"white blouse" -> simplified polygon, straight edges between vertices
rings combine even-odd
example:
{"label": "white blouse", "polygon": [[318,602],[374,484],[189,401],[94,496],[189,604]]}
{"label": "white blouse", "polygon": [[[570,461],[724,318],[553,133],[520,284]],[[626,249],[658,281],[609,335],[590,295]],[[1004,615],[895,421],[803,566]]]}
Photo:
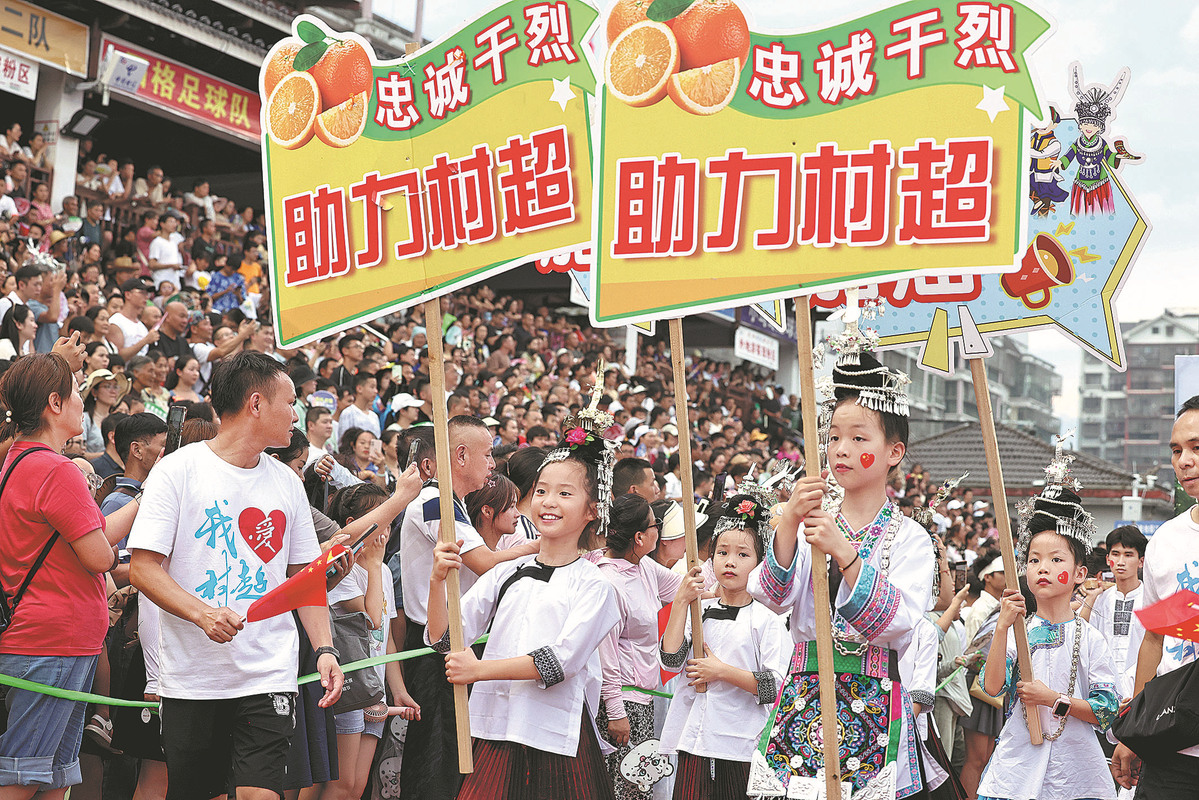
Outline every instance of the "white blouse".
{"label": "white blouse", "polygon": [[[1074,800],[1078,798],[1113,800],[1116,796],[1113,780],[1093,725],[1073,716],[1068,717],[1060,738],[1035,746],[1031,744],[1020,703],[1016,701],[977,789],[980,796],[1003,798],[1037,798],[1041,800]],[[1111,656],[1102,635],[1088,623],[1072,621],[1054,624],[1035,616],[1028,626],[1033,676],[1054,691],[1065,693],[1069,684],[1073,652],[1074,625],[1081,624],[1082,634],[1076,683],[1072,697],[1087,699],[1107,730],[1116,712],[1116,677]],[[1061,722],[1048,707],[1034,706],[1040,716],[1042,732],[1052,734]],[[1011,666],[1016,660],[1015,637],[1009,628],[1007,642],[1007,680],[1011,679]]]}
{"label": "white blouse", "polygon": [[[696,756],[744,762],[749,762],[768,719],[788,668],[792,647],[782,618],[761,603],[756,601],[738,610],[736,619],[708,619],[703,622],[704,643],[719,660],[731,666],[755,673],[759,678],[759,697],[727,682],[709,683],[705,693],[698,694],[683,677],[670,705],[662,732],[659,752],[667,754],[683,751]],[[682,659],[692,658],[690,643],[691,625],[688,613]],[[660,652],[664,668],[675,670],[679,665]],[[716,599],[702,601],[704,609],[721,607]]]}
{"label": "white blouse", "polygon": [[598,644],[620,620],[615,591],[595,565],[581,558],[567,565],[554,568],[547,581],[526,575],[509,584],[497,608],[499,590],[521,567],[534,566],[535,554],[498,564],[482,576],[462,598],[461,607],[465,641],[472,642],[491,627],[483,660],[498,660],[532,654],[542,680],[494,680],[475,683],[469,701],[472,735],[477,738],[518,743],[547,752],[574,757],[578,752],[581,722],[586,706],[588,718],[593,718],[600,700],[601,672]]}

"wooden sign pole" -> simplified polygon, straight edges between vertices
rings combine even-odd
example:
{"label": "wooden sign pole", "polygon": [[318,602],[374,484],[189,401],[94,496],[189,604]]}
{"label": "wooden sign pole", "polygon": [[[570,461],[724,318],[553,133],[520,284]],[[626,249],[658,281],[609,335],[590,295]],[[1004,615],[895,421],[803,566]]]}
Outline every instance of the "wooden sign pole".
{"label": "wooden sign pole", "polygon": [[[1019,590],[1019,582],[1004,481],[1002,473],[987,376],[985,358],[968,358],[970,365],[986,458],[993,505],[995,510],[999,541],[1004,567],[1007,588]],[[1019,624],[1013,626],[1016,640],[1017,656],[1021,679],[1025,681],[1034,680],[1026,627],[1022,619]],[[1043,740],[1039,714],[1035,708],[1026,717],[1031,744],[1041,745]]]}
{"label": "wooden sign pole", "polygon": [[[839,725],[837,717],[831,609],[827,599],[830,595],[826,559],[813,557],[811,563],[815,618],[817,658],[826,787],[826,798],[838,798],[842,797],[839,752]],[[796,322],[806,477],[820,477],[820,450],[813,357],[813,345],[809,297],[799,297],[796,301]]]}
{"label": "wooden sign pole", "polygon": [[[682,486],[682,507],[684,519],[687,565],[689,570],[699,565],[694,496],[693,459],[691,445],[691,429],[688,409],[689,397],[687,392],[682,331],[682,319],[669,319],[669,337],[673,370],[674,402],[679,439],[680,475]],[[690,606],[693,652],[695,658],[704,658],[701,601],[697,598]],[[695,690],[701,693],[706,692],[706,684],[696,684]]]}
{"label": "wooden sign pole", "polygon": [[[428,362],[440,505],[439,542],[456,542],[456,532],[451,467],[451,459],[445,386],[442,313],[439,298],[434,298],[423,303],[428,349]],[[453,685],[459,769],[462,774],[474,772],[467,689],[466,685]],[[462,651],[465,647],[461,613],[460,577],[458,570],[450,570],[446,579],[449,631],[451,652]]]}

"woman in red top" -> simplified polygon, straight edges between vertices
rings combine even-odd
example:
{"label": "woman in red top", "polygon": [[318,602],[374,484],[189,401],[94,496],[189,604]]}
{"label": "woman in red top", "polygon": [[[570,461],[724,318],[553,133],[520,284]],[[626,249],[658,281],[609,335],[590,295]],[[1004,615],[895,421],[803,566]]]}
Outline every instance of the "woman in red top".
{"label": "woman in red top", "polygon": [[[79,468],[60,453],[68,439],[81,435],[83,403],[70,366],[63,357],[55,353],[19,357],[0,379],[0,441],[13,440],[0,473],[8,478],[0,493],[0,584],[10,602],[43,549],[48,556],[30,581],[0,639],[0,673],[74,691],[89,691],[108,623],[104,575],[118,563],[114,545],[127,530],[136,506],[108,529]],[[66,788],[81,781],[78,756],[87,705],[23,690],[9,690],[8,730],[0,737],[0,800],[27,800],[40,791],[51,800],[64,797]]]}

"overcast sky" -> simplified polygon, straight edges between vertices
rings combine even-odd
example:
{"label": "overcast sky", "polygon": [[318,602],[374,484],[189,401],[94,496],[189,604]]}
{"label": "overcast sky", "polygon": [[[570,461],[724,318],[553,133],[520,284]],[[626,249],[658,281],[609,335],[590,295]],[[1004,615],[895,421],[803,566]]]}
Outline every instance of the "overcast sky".
{"label": "overcast sky", "polygon": [[[1124,185],[1135,195],[1153,228],[1117,303],[1118,318],[1124,321],[1143,319],[1160,314],[1166,301],[1173,308],[1199,307],[1199,275],[1194,244],[1187,238],[1199,219],[1199,135],[1193,126],[1199,119],[1199,66],[1190,58],[1199,42],[1199,7],[1191,0],[1157,0],[1145,5],[1109,0],[1048,0],[1035,6],[1055,23],[1055,33],[1031,56],[1043,97],[1063,109],[1070,109],[1067,66],[1076,59],[1082,63],[1085,82],[1110,83],[1123,65],[1131,67],[1132,77],[1110,131],[1124,136],[1130,150],[1147,155],[1142,162],[1123,169]],[[794,0],[740,0],[752,15],[751,26],[760,30],[815,29],[887,6],[876,0],[837,0],[834,11]],[[1070,426],[1077,415],[1080,358],[1091,358],[1056,332],[1037,332],[1030,337],[1033,350],[1057,365],[1065,381],[1058,411]],[[491,0],[430,0],[425,7],[424,36],[433,40],[455,29],[458,25],[497,4]],[[406,27],[413,27],[416,0],[375,0],[374,9]]]}

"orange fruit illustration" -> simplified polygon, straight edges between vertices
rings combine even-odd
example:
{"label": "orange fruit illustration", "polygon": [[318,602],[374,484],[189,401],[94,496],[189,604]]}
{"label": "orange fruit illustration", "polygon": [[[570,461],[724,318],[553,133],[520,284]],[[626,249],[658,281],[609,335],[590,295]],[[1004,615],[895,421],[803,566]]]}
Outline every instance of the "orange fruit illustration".
{"label": "orange fruit illustration", "polygon": [[620,35],[608,50],[605,65],[605,79],[610,91],[615,97],[632,106],[639,107],[656,103],[665,97],[668,79],[679,69],[680,58],[678,45],[670,29],[662,23],[645,21],[634,24]]}
{"label": "orange fruit illustration", "polygon": [[618,0],[609,13],[606,29],[607,33],[607,42],[610,46],[619,35],[634,24],[647,20],[646,12],[653,0]]}
{"label": "orange fruit illustration", "polygon": [[294,39],[284,40],[281,47],[270,56],[266,65],[263,81],[264,85],[264,96],[269,98],[277,85],[285,76],[293,71],[293,61],[299,49],[303,46],[303,42]]}
{"label": "orange fruit illustration", "polygon": [[270,137],[278,145],[286,149],[297,149],[311,140],[319,110],[320,96],[316,81],[307,72],[293,72],[281,79],[267,100],[267,126]]}
{"label": "orange fruit illustration", "polygon": [[727,106],[731,101],[736,93],[740,77],[740,61],[736,58],[730,58],[715,64],[684,71],[670,76],[667,85],[667,92],[671,99],[682,109],[696,115],[711,115]]}
{"label": "orange fruit illustration", "polygon": [[326,110],[317,116],[315,134],[319,140],[332,147],[346,147],[355,142],[363,133],[366,123],[370,92],[366,91],[353,96],[342,104]]}
{"label": "orange fruit illustration", "polygon": [[340,105],[354,96],[372,90],[373,74],[369,57],[362,45],[352,39],[332,43],[316,65],[308,71],[319,86],[321,101],[321,110],[327,110]]}
{"label": "orange fruit illustration", "polygon": [[698,0],[685,11],[668,22],[678,41],[681,57],[681,68],[686,71],[732,58],[738,58],[742,67],[746,66],[750,49],[750,35],[746,19],[742,11],[733,0]]}

